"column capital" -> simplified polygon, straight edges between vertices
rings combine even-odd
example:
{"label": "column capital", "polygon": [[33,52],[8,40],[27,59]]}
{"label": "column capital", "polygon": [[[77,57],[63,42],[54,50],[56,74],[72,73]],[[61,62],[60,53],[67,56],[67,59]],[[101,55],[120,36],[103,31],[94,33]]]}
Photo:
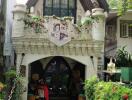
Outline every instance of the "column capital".
{"label": "column capital", "polygon": [[92,16],[104,16],[105,17],[104,9],[100,8],[95,8],[93,9],[92,10]]}
{"label": "column capital", "polygon": [[26,5],[20,4],[18,4],[14,6],[13,13],[15,13],[20,12],[18,13],[22,12],[20,13],[26,13]]}

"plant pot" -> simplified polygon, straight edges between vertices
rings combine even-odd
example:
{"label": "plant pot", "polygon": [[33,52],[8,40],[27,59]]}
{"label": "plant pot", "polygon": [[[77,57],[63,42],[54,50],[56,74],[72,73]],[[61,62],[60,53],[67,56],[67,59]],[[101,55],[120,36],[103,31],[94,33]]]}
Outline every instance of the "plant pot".
{"label": "plant pot", "polygon": [[132,80],[132,75],[131,77],[132,73],[132,67],[121,67],[121,78],[123,82],[131,82]]}

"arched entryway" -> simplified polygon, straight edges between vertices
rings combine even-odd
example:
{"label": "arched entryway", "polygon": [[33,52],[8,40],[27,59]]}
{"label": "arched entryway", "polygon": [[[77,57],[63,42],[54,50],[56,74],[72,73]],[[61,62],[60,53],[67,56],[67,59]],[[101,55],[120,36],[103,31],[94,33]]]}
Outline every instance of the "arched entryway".
{"label": "arched entryway", "polygon": [[[84,81],[85,77],[85,65],[80,63],[79,62],[69,58],[60,56],[55,56],[53,57],[49,57],[42,59],[36,61],[31,63],[30,65],[30,69],[29,71],[30,75],[29,79],[29,83],[34,79],[32,78],[36,78],[35,80],[37,81],[42,78],[44,78],[45,79],[48,86],[49,92],[49,94],[50,100],[71,100],[70,97],[76,98],[73,96],[77,96],[77,91],[79,95],[79,93],[83,92],[82,87],[81,88],[82,84],[80,84]],[[74,100],[76,100],[75,98]]]}

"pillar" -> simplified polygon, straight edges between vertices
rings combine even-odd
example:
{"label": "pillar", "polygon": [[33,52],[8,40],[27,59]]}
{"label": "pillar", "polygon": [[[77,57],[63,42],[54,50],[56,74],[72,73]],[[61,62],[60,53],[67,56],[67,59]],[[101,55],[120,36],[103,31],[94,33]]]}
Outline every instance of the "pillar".
{"label": "pillar", "polygon": [[16,5],[14,6],[13,15],[14,15],[13,22],[12,35],[12,37],[19,37],[24,36],[24,23],[23,18],[25,17],[26,11],[26,6],[21,4]]}
{"label": "pillar", "polygon": [[102,61],[102,65],[101,63],[102,67],[104,67],[104,55],[105,57],[104,52],[104,50],[105,46],[104,48],[105,42],[105,21],[107,20],[105,20],[107,16],[107,13],[103,11],[105,10],[101,8],[95,8],[93,9],[92,10],[92,16],[95,18],[97,18],[94,22],[92,26],[92,34],[93,40],[97,41],[101,41],[102,42],[102,46],[101,44],[102,48],[100,52],[100,57]]}
{"label": "pillar", "polygon": [[94,40],[97,40],[104,41],[105,35],[105,16],[104,9],[100,8],[96,8],[92,9],[92,15],[95,19],[93,24],[92,27],[92,36]]}
{"label": "pillar", "polygon": [[20,98],[21,96],[20,100],[27,100],[28,84],[28,64],[26,64],[24,60],[25,60],[24,56],[22,56],[22,54],[17,53],[17,59],[16,63],[17,61],[16,66],[17,74],[23,77],[20,78],[20,83],[21,83],[23,88],[22,89],[23,92],[20,94]]}
{"label": "pillar", "polygon": [[26,64],[24,65],[20,66],[22,67],[26,67],[24,68],[25,72],[23,78],[21,81],[22,81],[23,91],[23,93],[19,95],[21,95],[21,100],[27,100],[28,88],[28,65]]}
{"label": "pillar", "polygon": [[28,77],[29,73],[28,75],[29,71],[29,64],[25,61],[27,60],[26,55],[25,55],[22,65],[26,66],[25,67],[25,74],[24,75],[26,76],[22,77],[25,79],[23,81],[24,91],[21,95],[21,100],[27,100],[28,90],[28,81],[29,81]]}

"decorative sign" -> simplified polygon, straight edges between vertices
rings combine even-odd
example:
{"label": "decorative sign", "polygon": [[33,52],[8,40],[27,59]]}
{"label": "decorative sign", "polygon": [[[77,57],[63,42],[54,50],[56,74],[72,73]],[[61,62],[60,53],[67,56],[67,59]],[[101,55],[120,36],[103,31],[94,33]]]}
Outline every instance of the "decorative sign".
{"label": "decorative sign", "polygon": [[68,33],[68,27],[66,21],[65,23],[59,22],[55,22],[57,23],[52,23],[52,25],[51,30],[53,30],[49,32],[49,37],[50,41],[57,45],[57,46],[61,46],[65,44],[70,41],[71,41],[71,38],[69,34]]}

